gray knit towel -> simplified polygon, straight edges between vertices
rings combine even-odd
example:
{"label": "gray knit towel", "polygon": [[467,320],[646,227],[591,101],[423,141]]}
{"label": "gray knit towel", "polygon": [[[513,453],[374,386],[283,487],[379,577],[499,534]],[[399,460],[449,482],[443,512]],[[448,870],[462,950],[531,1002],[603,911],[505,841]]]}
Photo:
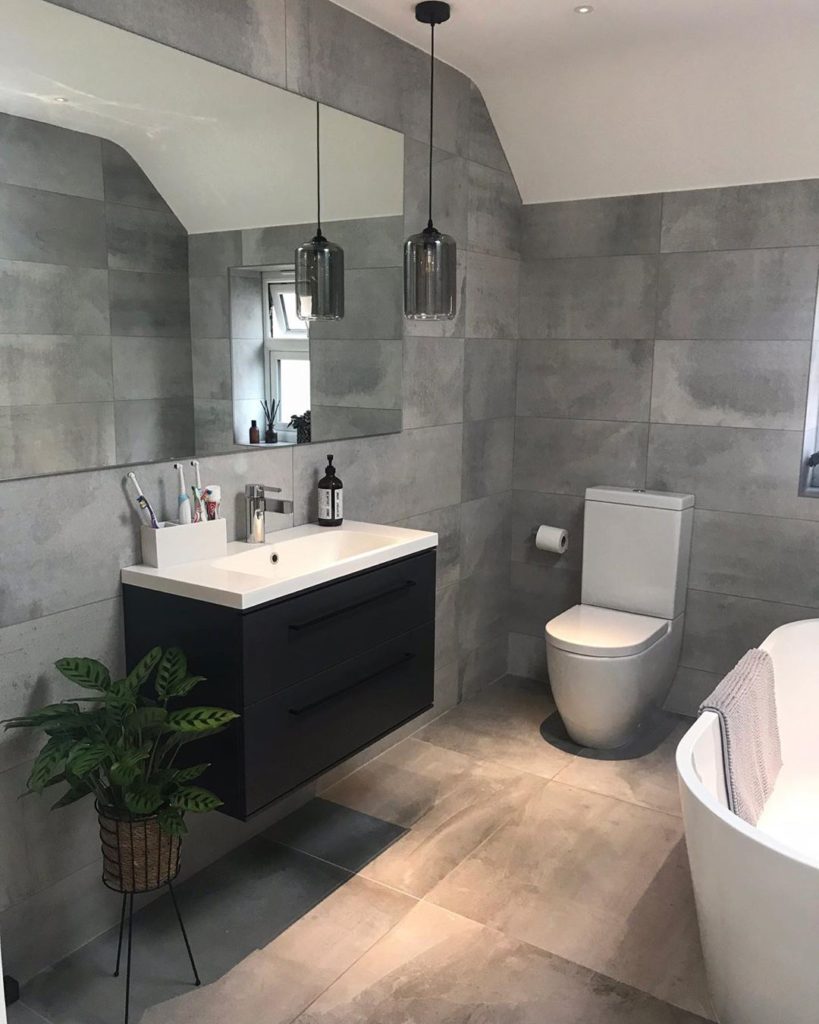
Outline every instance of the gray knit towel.
{"label": "gray knit towel", "polygon": [[700,706],[699,714],[706,710],[716,712],[720,721],[729,808],[736,814],[752,825],[756,824],[773,789],[782,764],[780,739],[777,720],[773,663],[769,653],[758,649],[750,649]]}

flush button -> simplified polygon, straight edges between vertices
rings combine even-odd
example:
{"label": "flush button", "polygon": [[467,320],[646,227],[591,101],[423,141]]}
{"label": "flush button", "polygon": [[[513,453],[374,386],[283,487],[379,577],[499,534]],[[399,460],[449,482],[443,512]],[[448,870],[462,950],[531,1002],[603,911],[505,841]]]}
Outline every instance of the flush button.
{"label": "flush button", "polygon": [[273,552],[270,556],[270,561],[272,564],[276,564],[279,560],[279,558],[278,554],[274,553]]}

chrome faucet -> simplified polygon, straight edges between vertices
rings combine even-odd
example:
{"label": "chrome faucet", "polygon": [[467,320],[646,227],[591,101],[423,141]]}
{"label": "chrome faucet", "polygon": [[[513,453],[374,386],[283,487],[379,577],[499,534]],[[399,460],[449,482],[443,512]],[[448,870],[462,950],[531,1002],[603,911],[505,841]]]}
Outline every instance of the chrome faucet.
{"label": "chrome faucet", "polygon": [[267,494],[281,494],[281,488],[260,484],[246,484],[245,489],[246,523],[246,539],[248,543],[265,543],[265,512],[287,514],[293,514],[293,502],[289,500],[275,499],[266,497]]}

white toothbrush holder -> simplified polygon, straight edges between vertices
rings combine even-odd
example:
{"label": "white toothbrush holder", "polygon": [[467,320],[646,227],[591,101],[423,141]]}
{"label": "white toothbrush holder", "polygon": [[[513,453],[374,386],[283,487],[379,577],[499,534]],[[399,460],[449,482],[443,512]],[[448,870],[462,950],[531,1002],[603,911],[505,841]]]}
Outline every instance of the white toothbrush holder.
{"label": "white toothbrush holder", "polygon": [[192,524],[179,524],[171,522],[160,522],[158,530],[141,523],[142,564],[162,569],[188,562],[221,557],[227,555],[227,539],[226,520],[219,519]]}

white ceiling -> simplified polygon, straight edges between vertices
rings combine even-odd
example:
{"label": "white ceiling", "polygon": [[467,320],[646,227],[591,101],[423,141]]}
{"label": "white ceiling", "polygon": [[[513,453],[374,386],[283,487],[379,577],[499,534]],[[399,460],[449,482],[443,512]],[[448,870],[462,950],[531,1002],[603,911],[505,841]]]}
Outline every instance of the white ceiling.
{"label": "white ceiling", "polygon": [[[819,176],[819,134],[815,127],[819,86],[819,0],[592,0],[593,14],[575,14],[576,0],[454,0],[451,20],[436,31],[436,54],[471,77],[482,90],[525,202],[533,202]],[[426,50],[430,31],[414,21],[414,0],[334,0],[342,6]]]}
{"label": "white ceiling", "polygon": [[[0,110],[107,138],[122,145],[142,167],[190,233],[310,221],[315,218],[315,104],[309,100],[40,0],[0,0]],[[322,218],[329,220],[401,214],[403,207],[403,135],[332,108],[322,107]]]}

